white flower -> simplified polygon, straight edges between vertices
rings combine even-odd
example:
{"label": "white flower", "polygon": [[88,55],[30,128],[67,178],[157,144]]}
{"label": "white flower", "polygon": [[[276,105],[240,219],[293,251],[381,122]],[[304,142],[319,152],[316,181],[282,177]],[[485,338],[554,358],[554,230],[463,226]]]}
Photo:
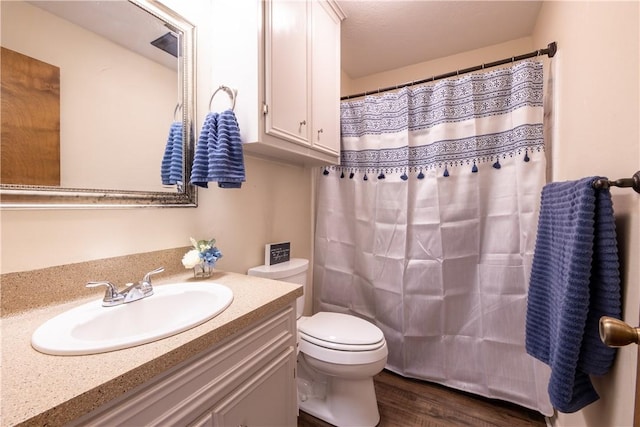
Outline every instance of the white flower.
{"label": "white flower", "polygon": [[200,264],[201,260],[199,252],[197,249],[192,249],[185,254],[182,259],[182,264],[183,264],[185,268],[189,269],[193,268],[197,265]]}

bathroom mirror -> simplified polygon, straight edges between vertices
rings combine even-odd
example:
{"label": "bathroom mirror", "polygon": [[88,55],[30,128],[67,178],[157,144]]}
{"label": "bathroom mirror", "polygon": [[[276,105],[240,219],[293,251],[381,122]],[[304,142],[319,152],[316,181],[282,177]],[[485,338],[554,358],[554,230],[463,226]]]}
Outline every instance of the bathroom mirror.
{"label": "bathroom mirror", "polygon": [[[193,153],[195,30],[193,25],[169,8],[155,0],[53,1],[1,1],[2,87],[2,171],[16,165],[17,175],[7,178],[3,171],[0,185],[0,207],[6,209],[94,208],[159,206],[164,207],[197,207],[196,189],[188,184]],[[53,180],[31,181],[30,173],[42,167]],[[7,68],[13,66],[18,77],[11,82]],[[25,141],[30,138],[32,146],[28,149]],[[12,149],[19,151],[9,160]]]}

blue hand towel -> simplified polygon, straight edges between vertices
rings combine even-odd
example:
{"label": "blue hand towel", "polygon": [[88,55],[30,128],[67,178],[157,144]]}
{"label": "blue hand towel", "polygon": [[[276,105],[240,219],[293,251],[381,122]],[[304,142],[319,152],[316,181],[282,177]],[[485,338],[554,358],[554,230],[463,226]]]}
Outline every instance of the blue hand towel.
{"label": "blue hand towel", "polygon": [[192,185],[208,188],[209,147],[209,140],[216,138],[217,132],[218,113],[208,113],[205,119],[196,145],[190,181]]}
{"label": "blue hand towel", "polygon": [[161,179],[163,185],[174,185],[182,182],[183,162],[183,138],[182,123],[179,122],[175,122],[171,125],[161,165]]}
{"label": "blue hand towel", "polygon": [[599,338],[598,325],[601,316],[621,317],[621,301],[619,267],[612,201],[610,191],[593,189],[592,182],[599,177],[589,177],[582,180],[547,184],[542,191],[540,215],[529,289],[526,319],[526,348],[528,353],[552,367],[548,390],[551,403],[559,411],[569,413],[576,411],[600,398],[590,382],[589,374],[604,375],[613,363],[616,350],[603,344]]}
{"label": "blue hand towel", "polygon": [[208,178],[209,181],[217,181],[220,188],[240,188],[245,179],[245,172],[242,146],[239,128],[235,114],[232,110],[227,110],[219,114],[216,138],[209,139],[209,148],[208,153],[209,157]]}
{"label": "blue hand towel", "polygon": [[228,110],[221,113],[209,113],[205,119],[195,152],[191,178],[191,182],[195,185],[207,188],[209,182],[218,182],[219,188],[240,188],[245,179],[245,172],[242,146],[238,123],[232,110]]}

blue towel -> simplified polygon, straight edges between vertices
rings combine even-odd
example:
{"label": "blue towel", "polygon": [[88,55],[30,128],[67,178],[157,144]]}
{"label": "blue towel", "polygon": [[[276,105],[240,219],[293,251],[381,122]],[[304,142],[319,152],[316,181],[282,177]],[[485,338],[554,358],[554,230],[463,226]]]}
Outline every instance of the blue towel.
{"label": "blue towel", "polygon": [[208,174],[209,156],[208,152],[209,148],[209,140],[216,138],[217,128],[218,114],[209,112],[206,116],[196,145],[190,181],[192,185],[208,188]]}
{"label": "blue towel", "polygon": [[197,144],[192,171],[191,183],[207,188],[207,182],[218,182],[219,188],[240,188],[245,179],[245,171],[242,146],[238,123],[235,115],[232,110],[227,110],[219,114],[215,113],[209,113],[206,119]]}
{"label": "blue towel", "polygon": [[240,188],[245,179],[245,173],[241,138],[238,123],[235,115],[232,110],[227,110],[219,114],[216,138],[210,139],[208,152],[209,156],[209,160],[208,177],[210,181],[217,181],[220,188]]}
{"label": "blue towel", "polygon": [[182,183],[183,163],[183,134],[182,123],[178,122],[175,122],[171,125],[161,165],[161,179],[163,185],[174,185]]}
{"label": "blue towel", "polygon": [[530,281],[526,319],[526,348],[528,353],[552,367],[548,391],[552,405],[561,412],[572,413],[600,398],[590,382],[589,374],[604,375],[613,363],[616,350],[603,344],[599,337],[598,324],[601,316],[621,317],[620,278],[612,200],[609,190],[595,190],[591,183],[599,177],[589,177],[582,180],[547,184],[543,189],[537,237]]}

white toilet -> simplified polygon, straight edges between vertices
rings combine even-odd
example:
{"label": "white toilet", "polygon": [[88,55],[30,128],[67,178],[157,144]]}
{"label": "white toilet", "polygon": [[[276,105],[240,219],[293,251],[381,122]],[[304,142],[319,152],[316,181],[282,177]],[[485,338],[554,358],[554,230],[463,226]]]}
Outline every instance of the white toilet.
{"label": "white toilet", "polygon": [[[304,296],[297,299],[298,359],[297,367],[298,399],[299,408],[313,416],[337,426],[353,426],[364,427],[377,425],[380,419],[372,377],[382,371],[386,363],[388,350],[382,331],[373,324],[352,315],[328,312],[319,312],[310,317],[302,317],[304,302]],[[306,292],[308,260],[294,258],[287,262],[269,266],[263,265],[249,269],[248,275],[301,284]]]}

